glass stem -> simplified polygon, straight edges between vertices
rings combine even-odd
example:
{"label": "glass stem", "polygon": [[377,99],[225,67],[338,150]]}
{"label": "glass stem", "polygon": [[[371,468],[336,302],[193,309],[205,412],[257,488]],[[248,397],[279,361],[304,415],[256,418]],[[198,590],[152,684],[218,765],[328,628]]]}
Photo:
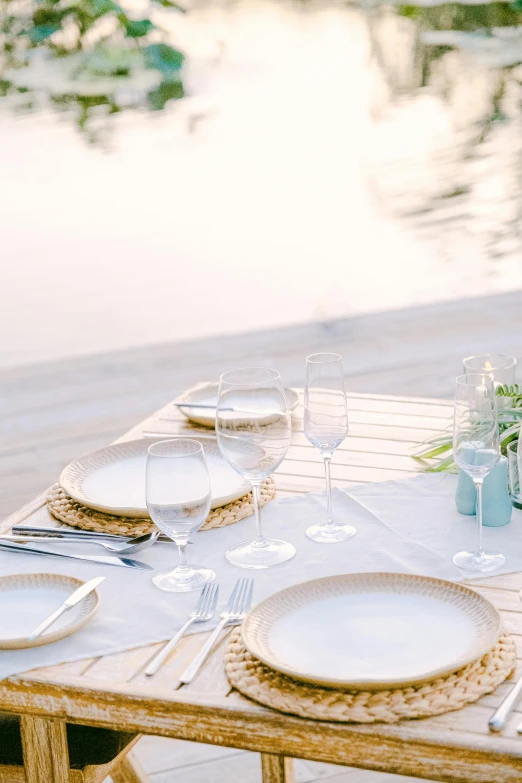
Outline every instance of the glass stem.
{"label": "glass stem", "polygon": [[478,540],[477,555],[483,555],[483,539],[482,516],[482,500],[483,478],[479,479],[474,479],[476,490],[476,514],[478,530]]}
{"label": "glass stem", "polygon": [[177,543],[179,558],[177,569],[179,571],[183,571],[183,572],[188,570],[186,555],[186,542],[182,543]]}
{"label": "glass stem", "polygon": [[251,546],[259,547],[263,547],[267,546],[267,542],[262,533],[260,498],[260,483],[253,483],[252,490],[254,502],[256,529],[256,536]]}
{"label": "glass stem", "polygon": [[331,454],[323,454],[323,456],[325,467],[326,489],[327,503],[327,520],[326,525],[330,528],[334,527],[334,523],[332,507],[331,494],[331,477],[330,472]]}

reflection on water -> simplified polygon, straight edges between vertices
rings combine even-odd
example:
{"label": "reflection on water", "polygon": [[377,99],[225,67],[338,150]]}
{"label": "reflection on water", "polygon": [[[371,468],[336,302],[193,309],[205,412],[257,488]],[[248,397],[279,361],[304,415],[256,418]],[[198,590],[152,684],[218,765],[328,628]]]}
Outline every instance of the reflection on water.
{"label": "reflection on water", "polygon": [[0,328],[9,329],[9,344],[0,345],[0,364],[21,361],[323,318],[522,287],[520,244],[522,160],[521,94],[522,74],[522,12],[515,3],[388,5],[364,2],[356,6],[327,0],[296,3],[268,0],[193,0],[184,13],[170,0],[133,0],[132,6],[107,0],[80,0],[75,4],[45,0],[31,6],[24,0],[1,0],[4,56],[0,62],[0,135],[2,255],[9,263],[9,275],[2,282],[6,307],[0,314]]}
{"label": "reflection on water", "polygon": [[[519,262],[521,214],[522,141],[521,130],[522,32],[522,10],[505,2],[474,5],[447,3],[426,7],[413,5],[373,9],[367,15],[372,45],[386,81],[387,99],[383,106],[386,119],[380,126],[383,155],[379,162],[385,166],[377,174],[379,196],[389,201],[393,200],[395,213],[408,219],[410,224],[434,239],[444,230],[444,253],[450,261],[454,253],[473,251],[489,260],[489,274],[495,274],[495,260],[513,252]],[[386,144],[384,138],[400,128],[403,138],[399,143],[405,155]],[[410,120],[413,106],[423,104],[424,111],[416,117],[423,125]]]}
{"label": "reflection on water", "polygon": [[152,0],[141,7],[125,8],[113,0],[77,0],[73,3],[62,0],[3,0],[0,4],[0,40],[2,47],[0,94],[10,99],[14,108],[29,110],[51,104],[58,109],[68,109],[74,114],[80,131],[84,132],[90,141],[98,141],[99,133],[92,128],[100,118],[143,105],[155,110],[161,110],[169,100],[183,97],[183,88],[179,73],[183,62],[183,54],[171,46],[160,16],[154,14],[157,7],[173,16],[184,10],[172,0]]}

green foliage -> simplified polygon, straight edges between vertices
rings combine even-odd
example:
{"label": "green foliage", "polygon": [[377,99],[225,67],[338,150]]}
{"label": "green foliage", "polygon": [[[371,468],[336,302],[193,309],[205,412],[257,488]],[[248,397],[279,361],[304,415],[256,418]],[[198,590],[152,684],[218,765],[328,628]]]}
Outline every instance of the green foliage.
{"label": "green foliage", "polygon": [[167,44],[161,43],[147,45],[144,51],[145,63],[148,68],[156,69],[160,71],[164,74],[171,74],[180,70],[184,60],[184,55]]}
{"label": "green foliage", "polygon": [[400,5],[398,9],[399,15],[419,21],[424,28],[434,30],[483,31],[496,27],[515,26],[522,24],[522,0],[516,0],[511,3],[497,2],[474,4],[467,4],[455,2],[449,2],[431,6]]}
{"label": "green foliage", "polygon": [[127,18],[123,13],[119,15],[120,20],[125,28],[127,36],[133,38],[141,38],[147,35],[151,30],[155,29],[155,25],[148,19],[144,19],[135,21]]}
{"label": "green foliage", "polygon": [[[94,125],[99,125],[99,119],[127,108],[145,106],[153,110],[162,110],[169,101],[180,99],[184,94],[180,73],[185,56],[170,44],[171,33],[161,28],[152,13],[159,7],[177,14],[185,10],[174,0],[149,0],[140,18],[131,17],[117,0],[34,0],[26,4],[17,0],[0,0],[0,95],[16,95],[36,89],[40,103],[44,94],[53,107],[60,110],[75,109],[77,125],[92,140],[97,136],[89,131],[92,117]],[[32,73],[25,84],[24,76],[30,69]]]}
{"label": "green foliage", "polygon": [[27,34],[31,43],[35,45],[42,42],[61,29],[61,23],[57,24],[48,24],[36,26],[27,31]]}
{"label": "green foliage", "polygon": [[509,400],[511,408],[522,408],[522,388],[519,384],[505,385],[506,384],[497,386],[496,393],[497,396]]}
{"label": "green foliage", "polygon": [[[508,444],[519,438],[522,419],[522,386],[515,384],[511,385],[499,385],[496,389],[496,394],[499,399],[499,424],[501,451],[505,455]],[[452,451],[452,434],[447,435],[428,440],[423,445],[419,453],[412,455],[413,459],[422,464],[427,472],[438,472],[449,471],[454,472],[456,468]],[[434,463],[432,463],[443,455],[448,455]]]}
{"label": "green foliage", "polygon": [[412,5],[400,5],[398,8],[398,13],[402,16],[407,18],[416,19],[419,17],[421,9],[419,7]]}
{"label": "green foliage", "polygon": [[183,85],[178,81],[163,80],[160,84],[157,89],[148,93],[148,99],[150,108],[154,110],[163,110],[166,103],[170,100],[180,99],[184,96]]}

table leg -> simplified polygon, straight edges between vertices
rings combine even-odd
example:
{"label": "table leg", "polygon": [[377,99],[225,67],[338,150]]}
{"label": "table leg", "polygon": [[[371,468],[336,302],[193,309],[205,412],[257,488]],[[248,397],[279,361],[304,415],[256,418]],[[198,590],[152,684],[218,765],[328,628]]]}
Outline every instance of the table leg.
{"label": "table leg", "polygon": [[69,761],[65,720],[47,719],[23,714],[20,718],[21,736],[26,780],[32,783],[69,783]]}
{"label": "table leg", "polygon": [[294,777],[293,758],[278,755],[261,753],[262,779],[263,783],[294,783]]}
{"label": "table leg", "polygon": [[115,768],[111,769],[111,777],[114,783],[150,783],[150,779],[143,769],[141,765],[131,752],[120,761],[119,761]]}

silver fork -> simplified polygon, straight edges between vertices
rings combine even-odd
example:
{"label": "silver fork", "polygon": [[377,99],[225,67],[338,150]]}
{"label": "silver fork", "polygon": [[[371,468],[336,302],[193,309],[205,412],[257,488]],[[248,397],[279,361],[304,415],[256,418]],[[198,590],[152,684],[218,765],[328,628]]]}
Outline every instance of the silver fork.
{"label": "silver fork", "polygon": [[215,612],[219,591],[219,587],[214,583],[205,585],[194,609],[190,614],[186,622],[178,632],[161,650],[149,663],[143,672],[149,677],[155,674],[179,640],[185,633],[192,623],[205,622],[212,618]]}
{"label": "silver fork", "polygon": [[183,673],[180,678],[181,684],[187,684],[191,682],[208,655],[223,628],[228,624],[238,624],[243,621],[250,609],[252,601],[254,581],[251,579],[242,578],[237,581],[224,610],[220,615],[221,619],[220,623],[191,663]]}

